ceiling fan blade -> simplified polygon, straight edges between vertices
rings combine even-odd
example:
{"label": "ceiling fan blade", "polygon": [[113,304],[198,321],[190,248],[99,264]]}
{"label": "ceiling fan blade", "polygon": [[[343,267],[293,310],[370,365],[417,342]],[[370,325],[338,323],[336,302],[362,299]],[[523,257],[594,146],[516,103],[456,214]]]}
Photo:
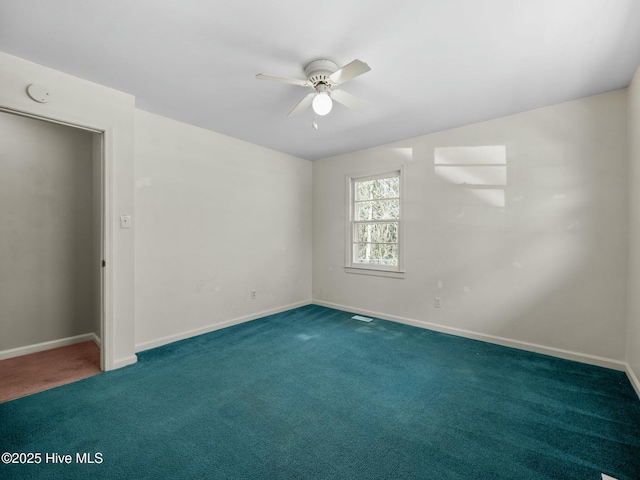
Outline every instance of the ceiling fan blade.
{"label": "ceiling fan blade", "polygon": [[297,85],[305,87],[310,85],[307,80],[303,80],[283,77],[266,74],[257,74],[256,77],[257,79],[273,81],[290,84]]}
{"label": "ceiling fan blade", "polygon": [[334,85],[342,84],[356,77],[369,71],[370,67],[366,63],[359,60],[355,60],[338,70],[329,76],[329,78]]}
{"label": "ceiling fan blade", "polygon": [[358,98],[343,90],[333,90],[330,95],[332,99],[345,106],[352,109],[362,113],[366,112],[370,107],[368,103]]}
{"label": "ceiling fan blade", "polygon": [[289,113],[288,116],[293,116],[297,115],[301,113],[310,106],[316,93],[312,92],[304,97]]}

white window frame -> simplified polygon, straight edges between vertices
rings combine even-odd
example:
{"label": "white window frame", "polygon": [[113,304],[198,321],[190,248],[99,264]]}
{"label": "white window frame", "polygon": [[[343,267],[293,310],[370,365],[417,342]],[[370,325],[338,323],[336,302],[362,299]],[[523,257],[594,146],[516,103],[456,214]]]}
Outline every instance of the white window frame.
{"label": "white window frame", "polygon": [[[396,278],[404,278],[405,274],[404,265],[404,199],[405,195],[404,184],[404,165],[374,173],[355,175],[349,175],[345,176],[346,186],[346,221],[345,270],[346,273],[369,275]],[[397,232],[398,238],[398,266],[370,265],[354,262],[353,254],[354,250],[353,246],[354,242],[355,222],[355,191],[354,187],[356,182],[387,178],[395,175],[399,175],[399,206],[400,216],[398,220],[398,228]]]}

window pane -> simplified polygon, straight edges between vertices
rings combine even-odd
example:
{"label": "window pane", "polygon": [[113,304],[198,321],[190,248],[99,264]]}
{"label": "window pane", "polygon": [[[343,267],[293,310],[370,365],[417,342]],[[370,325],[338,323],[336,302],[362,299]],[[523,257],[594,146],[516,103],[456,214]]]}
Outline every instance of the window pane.
{"label": "window pane", "polygon": [[397,243],[398,241],[397,233],[398,227],[398,223],[375,223],[371,224],[356,224],[356,232],[355,241],[361,243]]}
{"label": "window pane", "polygon": [[399,199],[392,199],[390,200],[378,200],[359,202],[355,202],[355,220],[374,220],[399,219]]}
{"label": "window pane", "polygon": [[355,181],[355,201],[380,199],[389,198],[395,198],[399,197],[399,176],[385,178],[366,181]]}
{"label": "window pane", "polygon": [[385,244],[384,245],[376,244],[356,243],[354,246],[354,262],[372,265],[394,266],[398,266],[398,246]]}

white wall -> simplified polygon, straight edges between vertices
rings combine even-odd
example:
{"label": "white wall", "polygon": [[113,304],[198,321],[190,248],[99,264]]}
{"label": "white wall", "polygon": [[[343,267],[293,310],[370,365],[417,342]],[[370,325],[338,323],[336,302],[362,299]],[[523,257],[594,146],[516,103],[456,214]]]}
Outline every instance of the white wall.
{"label": "white wall", "polygon": [[93,261],[92,162],[93,133],[20,116],[0,112],[0,131],[3,139],[0,147],[0,264],[0,351],[11,350],[43,343],[99,332],[95,321],[94,298],[94,273],[98,268],[98,263]]}
{"label": "white wall", "polygon": [[639,67],[628,89],[628,137],[629,159],[629,266],[628,293],[628,320],[627,343],[627,362],[632,371],[631,375],[640,396],[640,258],[640,67]]}
{"label": "white wall", "polygon": [[[106,139],[106,164],[108,189],[106,193],[108,213],[107,235],[110,239],[110,247],[106,254],[107,260],[106,274],[110,293],[107,299],[107,338],[102,339],[105,357],[105,367],[109,369],[135,362],[134,339],[134,231],[119,229],[119,215],[133,212],[133,183],[134,97],[1,52],[0,54],[0,75],[2,87],[0,91],[0,106],[22,111],[37,115],[104,130]],[[33,83],[42,84],[50,90],[52,98],[50,103],[36,103],[27,96],[26,87]]]}
{"label": "white wall", "polygon": [[[622,90],[314,162],[313,167],[313,299],[318,302],[487,340],[519,346],[618,367],[625,360],[627,212],[626,90]],[[345,175],[396,167],[405,163],[405,253],[406,275],[404,279],[382,278],[345,273]],[[434,166],[434,149],[444,147],[495,146],[506,147],[506,186],[499,181],[501,167],[478,169],[466,167],[450,169]],[[487,183],[480,189],[458,184],[464,175],[468,182]],[[443,309],[434,308],[434,296],[442,297]],[[477,162],[477,158],[457,159],[457,163]]]}
{"label": "white wall", "polygon": [[[136,245],[136,347],[141,350],[311,301],[311,162],[136,109],[135,215]],[[257,290],[256,300],[250,298],[251,289]]]}

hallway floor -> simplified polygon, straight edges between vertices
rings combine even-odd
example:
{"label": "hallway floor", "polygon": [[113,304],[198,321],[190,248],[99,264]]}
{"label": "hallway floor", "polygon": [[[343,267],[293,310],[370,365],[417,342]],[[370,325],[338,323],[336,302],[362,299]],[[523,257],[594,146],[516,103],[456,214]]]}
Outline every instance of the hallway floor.
{"label": "hallway floor", "polygon": [[0,361],[0,402],[11,400],[89,377],[100,373],[100,350],[93,340],[72,345],[7,359]]}

